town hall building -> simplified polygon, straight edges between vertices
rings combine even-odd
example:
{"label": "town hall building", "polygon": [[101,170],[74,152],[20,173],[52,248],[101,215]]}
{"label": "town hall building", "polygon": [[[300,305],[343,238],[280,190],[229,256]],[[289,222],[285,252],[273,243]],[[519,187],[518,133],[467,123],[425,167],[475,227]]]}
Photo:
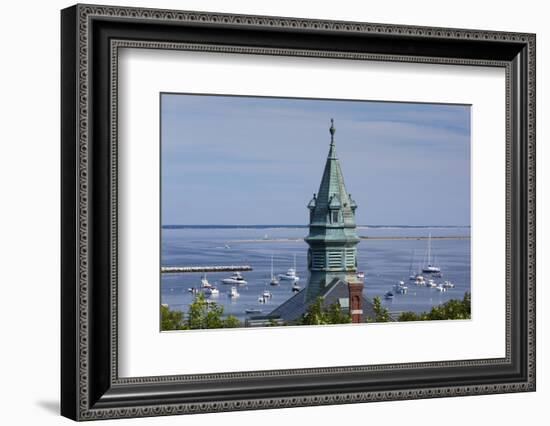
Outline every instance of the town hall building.
{"label": "town hall building", "polygon": [[365,322],[367,317],[375,318],[372,302],[363,296],[364,281],[357,277],[357,245],[360,241],[356,231],[355,212],[358,206],[346,189],[340,163],[337,156],[334,137],[336,131],[332,119],[330,133],[331,137],[329,150],[319,189],[307,205],[309,212],[309,233],[305,240],[309,247],[307,257],[309,277],[307,285],[292,297],[272,311],[269,315],[250,319],[249,325],[260,325],[263,319],[289,324],[301,318],[311,305],[320,297],[326,307],[338,302],[342,311],[350,313],[353,323]]}

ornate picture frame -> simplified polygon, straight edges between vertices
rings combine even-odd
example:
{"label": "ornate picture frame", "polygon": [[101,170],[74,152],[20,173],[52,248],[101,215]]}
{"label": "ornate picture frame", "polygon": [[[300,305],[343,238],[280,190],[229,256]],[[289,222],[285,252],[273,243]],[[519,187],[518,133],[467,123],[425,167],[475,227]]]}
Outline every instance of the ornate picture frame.
{"label": "ornate picture frame", "polygon": [[[256,409],[530,391],[535,391],[535,34],[347,22],[89,5],[76,5],[61,12],[62,88],[61,154],[62,158],[62,195],[61,370],[61,414],[75,420],[85,420]],[[122,48],[180,50],[376,61],[498,67],[506,72],[506,230],[506,356],[502,358],[332,367],[143,377],[119,377],[117,294],[118,225],[117,206],[119,197],[118,178],[117,123],[118,51]]]}

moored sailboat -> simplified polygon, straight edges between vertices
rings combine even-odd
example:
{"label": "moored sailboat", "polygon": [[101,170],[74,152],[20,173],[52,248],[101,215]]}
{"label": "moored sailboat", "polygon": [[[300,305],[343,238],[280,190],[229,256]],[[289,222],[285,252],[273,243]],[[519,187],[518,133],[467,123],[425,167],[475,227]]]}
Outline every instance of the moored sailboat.
{"label": "moored sailboat", "polygon": [[204,294],[208,296],[217,296],[219,295],[219,291],[216,287],[212,286],[204,289]]}
{"label": "moored sailboat", "polygon": [[288,269],[286,273],[284,274],[279,274],[279,280],[283,280],[296,282],[300,280],[300,279],[296,274],[296,255],[294,255],[294,266]]}
{"label": "moored sailboat", "polygon": [[273,254],[271,257],[271,277],[270,284],[271,286],[275,286],[279,285],[279,281],[275,275],[274,276],[273,269]]}
{"label": "moored sailboat", "polygon": [[413,270],[413,264],[415,253],[414,249],[413,251],[412,249],[411,256],[411,257],[409,269],[409,280],[412,281],[416,281],[417,275]]}
{"label": "moored sailboat", "polygon": [[408,287],[406,286],[404,281],[400,280],[399,282],[395,284],[393,288],[396,293],[402,294],[406,294],[408,289]]}
{"label": "moored sailboat", "polygon": [[428,238],[427,259],[427,263],[428,264],[423,267],[422,272],[427,273],[433,273],[437,274],[442,272],[441,271],[440,267],[435,265],[432,261],[431,244],[431,233],[430,233]]}
{"label": "moored sailboat", "polygon": [[212,286],[213,285],[209,283],[206,277],[206,274],[204,274],[201,278],[201,287],[204,289],[211,288]]}
{"label": "moored sailboat", "polygon": [[236,298],[240,296],[240,295],[237,290],[237,287],[234,286],[233,285],[228,293],[228,296],[231,298]]}

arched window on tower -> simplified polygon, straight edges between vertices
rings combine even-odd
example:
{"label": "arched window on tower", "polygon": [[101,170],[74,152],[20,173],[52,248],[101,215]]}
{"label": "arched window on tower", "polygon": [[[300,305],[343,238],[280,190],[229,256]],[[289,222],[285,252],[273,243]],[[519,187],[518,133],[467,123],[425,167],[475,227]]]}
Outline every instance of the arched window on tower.
{"label": "arched window on tower", "polygon": [[339,223],[340,221],[340,214],[341,204],[339,199],[337,195],[333,195],[330,199],[329,204],[329,219],[330,223],[335,224]]}

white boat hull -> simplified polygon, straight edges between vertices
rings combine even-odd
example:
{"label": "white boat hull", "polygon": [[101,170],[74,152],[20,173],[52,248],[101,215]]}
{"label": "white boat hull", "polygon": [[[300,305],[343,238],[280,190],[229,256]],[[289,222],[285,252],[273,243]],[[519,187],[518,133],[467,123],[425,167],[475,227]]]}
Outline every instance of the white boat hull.
{"label": "white boat hull", "polygon": [[230,279],[223,279],[221,282],[226,285],[243,285],[247,284],[247,281],[243,280],[236,280],[232,279],[228,278]]}
{"label": "white boat hull", "polygon": [[284,275],[279,275],[279,280],[289,281],[293,281],[296,282],[300,280],[300,278],[298,277],[292,277]]}

